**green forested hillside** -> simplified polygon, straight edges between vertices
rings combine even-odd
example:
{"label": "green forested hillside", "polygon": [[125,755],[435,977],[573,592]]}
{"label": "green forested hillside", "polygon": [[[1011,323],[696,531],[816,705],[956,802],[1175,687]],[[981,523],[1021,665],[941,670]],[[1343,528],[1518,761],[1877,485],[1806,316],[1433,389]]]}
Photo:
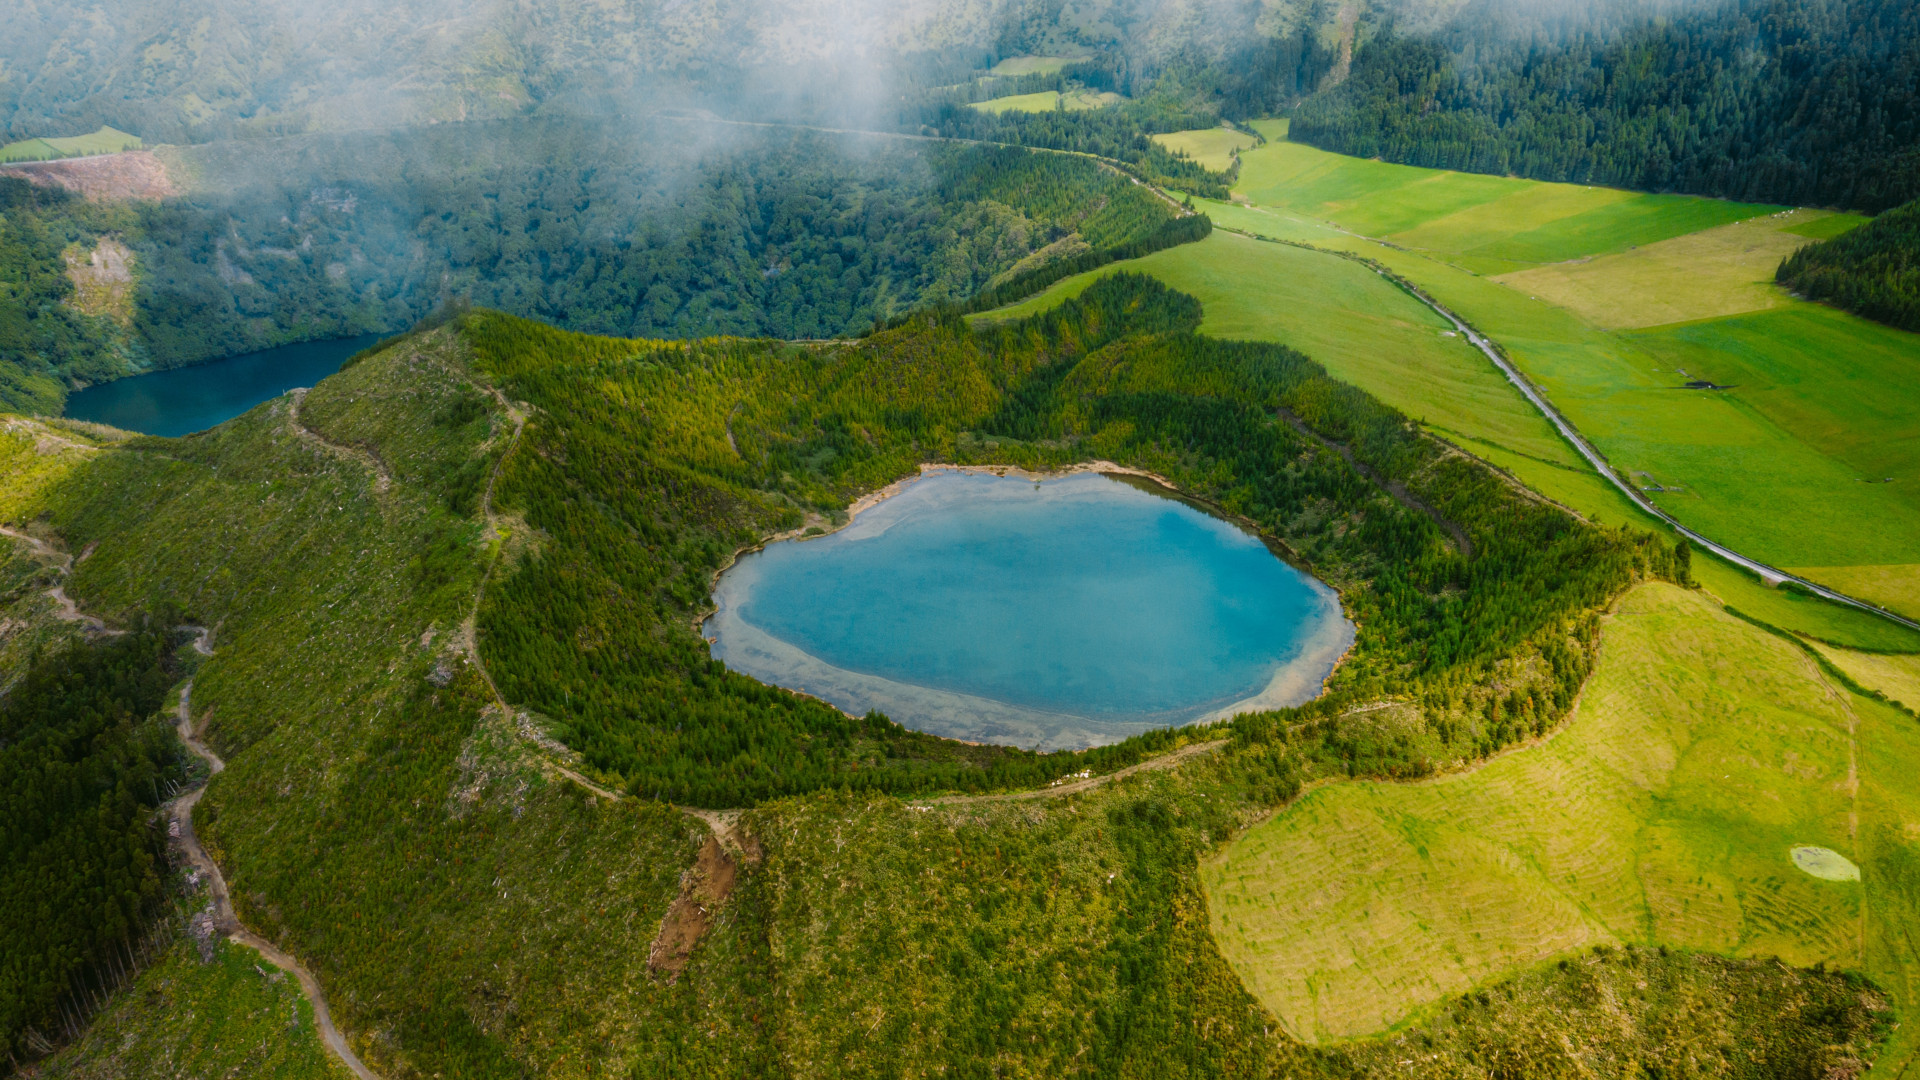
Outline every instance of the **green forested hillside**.
{"label": "green forested hillside", "polygon": [[1804,247],[1783,261],[1776,276],[1779,283],[1806,297],[1821,301],[1905,330],[1920,331],[1920,201],[1885,212],[1866,225],[1831,239]]}
{"label": "green forested hillside", "polygon": [[[899,791],[1033,782],[1063,768],[1058,758],[969,754],[878,721],[850,722],[821,704],[768,690],[711,662],[693,627],[713,574],[742,546],[815,515],[832,519],[856,495],[908,474],[923,459],[1057,466],[1095,456],[1153,470],[1249,519],[1339,588],[1361,634],[1314,715],[1381,693],[1425,695],[1439,714],[1477,710],[1472,739],[1484,751],[1536,732],[1563,713],[1591,660],[1573,621],[1640,574],[1686,575],[1684,560],[1646,535],[1602,531],[1518,495],[1487,470],[1419,435],[1405,419],[1285,347],[1221,342],[1195,335],[1199,304],[1149,279],[1117,274],[1034,320],[974,331],[956,319],[922,317],[849,349],[724,342],[683,346],[582,338],[490,314],[469,321],[480,369],[555,422],[536,420],[503,473],[497,498],[552,541],[490,593],[481,617],[483,656],[505,696],[553,719],[563,740],[634,793],[708,805],[736,805],[831,784]],[[1523,650],[1542,658],[1538,674],[1490,698],[1478,685],[1496,664]],[[1154,738],[1091,754],[1101,768],[1134,759]],[[1357,465],[1321,445],[1324,438],[1351,449]]]}
{"label": "green forested hillside", "polygon": [[[452,298],[592,332],[669,338],[729,334],[821,339],[856,333],[920,304],[956,303],[1014,268],[1138,241],[1174,218],[1174,208],[1122,175],[1087,159],[1026,151],[742,130],[698,123],[551,120],[446,126],[405,133],[228,143],[170,152],[171,169],[191,186],[184,196],[158,203],[101,204],[0,177],[0,266],[11,283],[0,297],[0,405],[56,412],[66,386],[303,340],[401,328]],[[112,233],[133,251],[131,314],[124,324],[76,310],[62,251]]]}
{"label": "green forested hillside", "polygon": [[99,236],[128,223],[133,215],[84,202],[57,188],[37,187],[14,177],[0,177],[0,409],[58,413],[69,378],[96,382],[124,374],[129,367],[118,328],[105,316],[86,314],[67,302],[74,292],[62,254],[72,244],[90,246]]}
{"label": "green forested hillside", "polygon": [[126,636],[39,656],[0,701],[0,1047],[10,1059],[42,1050],[68,1024],[58,1007],[82,986],[101,987],[96,964],[120,971],[163,901],[164,835],[148,819],[180,772],[175,741],[157,712],[175,676],[170,632],[162,626],[150,626]]}
{"label": "green forested hillside", "polygon": [[1881,210],[1920,196],[1920,10],[1904,0],[1847,0],[1810,4],[1787,0],[1731,0],[1688,7],[1658,18],[1609,5],[1542,11],[1497,0],[1475,0],[1437,34],[1382,34],[1356,52],[1349,79],[1305,102],[1294,114],[1291,137],[1329,150],[1417,165],[1656,191],[1678,191],[1754,201]]}

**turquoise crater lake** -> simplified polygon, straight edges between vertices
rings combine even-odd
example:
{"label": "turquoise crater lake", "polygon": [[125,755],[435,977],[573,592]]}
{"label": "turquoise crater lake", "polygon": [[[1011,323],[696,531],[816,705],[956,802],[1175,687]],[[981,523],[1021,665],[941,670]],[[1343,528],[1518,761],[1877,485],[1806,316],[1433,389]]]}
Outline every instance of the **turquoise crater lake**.
{"label": "turquoise crater lake", "polygon": [[1096,472],[1041,479],[933,470],[859,514],[847,528],[817,538],[779,542],[744,557],[718,579],[715,613],[704,626],[715,657],[737,671],[821,698],[852,714],[880,710],[907,727],[953,738],[1053,750],[1108,744],[1138,732],[1303,702],[1315,696],[1355,633],[1331,589],[1276,557],[1257,536],[1175,498]]}

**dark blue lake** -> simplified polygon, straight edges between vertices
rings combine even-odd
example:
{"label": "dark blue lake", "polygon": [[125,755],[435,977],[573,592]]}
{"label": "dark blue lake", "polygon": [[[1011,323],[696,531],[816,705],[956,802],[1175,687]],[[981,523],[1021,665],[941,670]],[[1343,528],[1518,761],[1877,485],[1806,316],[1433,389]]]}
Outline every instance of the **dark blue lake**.
{"label": "dark blue lake", "polygon": [[1256,536],[1186,503],[1098,473],[1036,479],[934,471],[858,515],[849,527],[821,538],[776,543],[742,558],[716,585],[716,614],[705,624],[715,658],[755,678],[817,696],[853,714],[878,709],[908,727],[954,738],[1055,750],[1111,743],[1141,731],[1293,704],[1313,698],[1354,635],[1333,591],[1275,556]]}
{"label": "dark blue lake", "polygon": [[153,435],[178,436],[211,428],[289,390],[313,385],[334,372],[352,355],[382,339],[383,335],[373,334],[349,338],[284,346],[186,367],[125,378],[84,389],[69,395],[64,416]]}

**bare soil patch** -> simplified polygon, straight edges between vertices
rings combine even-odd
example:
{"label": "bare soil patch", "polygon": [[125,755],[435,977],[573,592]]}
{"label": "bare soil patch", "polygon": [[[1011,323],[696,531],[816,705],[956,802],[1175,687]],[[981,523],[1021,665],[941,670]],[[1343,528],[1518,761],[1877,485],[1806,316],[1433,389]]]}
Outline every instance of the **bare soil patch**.
{"label": "bare soil patch", "polygon": [[693,865],[682,875],[680,891],[666,913],[648,956],[649,969],[672,984],[684,970],[697,944],[711,926],[717,911],[732,892],[738,873],[738,864],[716,837],[710,836],[702,846]]}
{"label": "bare soil patch", "polygon": [[15,163],[0,167],[0,175],[18,176],[40,186],[60,187],[94,200],[163,199],[179,193],[164,164],[149,150],[119,153],[43,162]]}

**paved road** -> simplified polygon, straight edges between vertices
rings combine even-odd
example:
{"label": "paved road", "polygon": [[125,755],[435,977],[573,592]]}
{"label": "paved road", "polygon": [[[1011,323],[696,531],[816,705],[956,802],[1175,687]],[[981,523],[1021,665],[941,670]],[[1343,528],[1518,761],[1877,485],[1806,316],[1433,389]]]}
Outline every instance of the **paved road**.
{"label": "paved road", "polygon": [[1447,320],[1507,376],[1515,386],[1601,474],[1641,509],[1665,522],[1692,543],[1755,573],[1772,585],[1790,581],[1826,599],[1871,613],[1919,631],[1920,623],[1743,555],[1690,529],[1666,513],[1613,470],[1606,460],[1485,337],[1454,313],[1407,280],[1375,267],[1375,271],[1394,281]]}

